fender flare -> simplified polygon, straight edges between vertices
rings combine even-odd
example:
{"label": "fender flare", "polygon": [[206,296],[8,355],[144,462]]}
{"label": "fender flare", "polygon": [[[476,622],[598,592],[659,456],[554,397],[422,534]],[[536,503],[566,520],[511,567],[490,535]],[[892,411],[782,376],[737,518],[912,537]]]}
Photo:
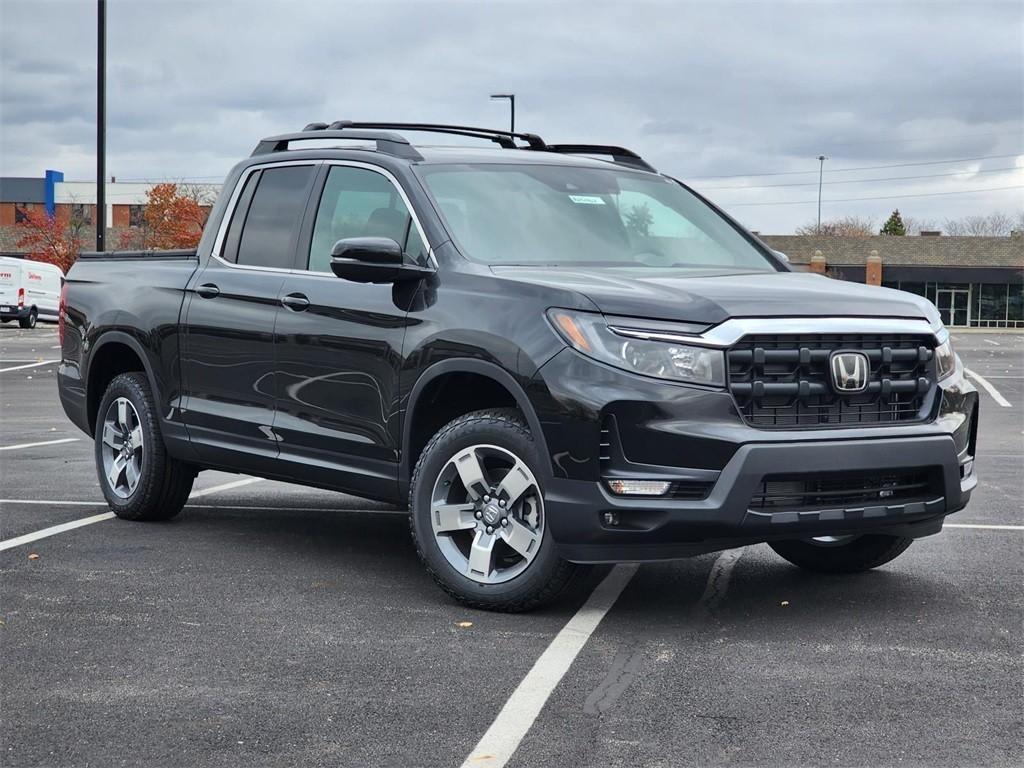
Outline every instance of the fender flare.
{"label": "fender flare", "polygon": [[412,415],[424,390],[432,381],[443,375],[451,373],[472,373],[490,378],[503,386],[513,397],[519,409],[525,416],[533,438],[537,443],[544,460],[541,469],[547,480],[553,476],[550,457],[540,421],[526,392],[515,378],[505,369],[494,363],[477,359],[465,358],[453,358],[434,363],[421,373],[411,391],[403,414],[402,425],[402,449],[399,467],[399,478],[402,486],[407,487],[411,479],[412,467],[409,466],[409,449],[411,442]]}
{"label": "fender flare", "polygon": [[[86,400],[87,404],[91,396],[90,386],[92,371],[92,366],[98,352],[111,343],[120,343],[130,348],[142,362],[157,408],[162,407],[161,391],[156,381],[148,355],[140,342],[130,334],[117,330],[108,330],[100,333],[95,344],[90,350],[88,364],[84,372],[85,376]],[[93,418],[94,414],[87,413],[86,417],[95,431],[95,425]]]}

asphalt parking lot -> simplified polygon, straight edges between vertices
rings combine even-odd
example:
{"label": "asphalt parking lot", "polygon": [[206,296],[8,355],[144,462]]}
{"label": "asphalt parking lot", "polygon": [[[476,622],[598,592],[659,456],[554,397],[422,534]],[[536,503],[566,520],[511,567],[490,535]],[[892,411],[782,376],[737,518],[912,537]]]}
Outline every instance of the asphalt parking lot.
{"label": "asphalt parking lot", "polygon": [[[200,474],[189,508],[169,524],[140,524],[107,519],[6,549],[12,539],[105,512],[87,439],[64,418],[56,394],[57,331],[48,325],[29,332],[7,325],[0,327],[0,760],[3,766],[430,766],[493,765],[518,728],[510,766],[845,765],[994,766],[1024,763],[1022,644],[1024,589],[1024,334],[954,333],[954,344],[968,367],[994,389],[981,389],[979,486],[969,507],[949,520],[954,524],[876,572],[828,578],[799,572],[762,545],[674,563],[593,570],[566,601],[541,612],[512,616],[464,610],[435,587],[417,561],[402,511],[338,494],[212,472]],[[589,637],[579,631],[599,610],[609,609]],[[574,659],[563,652],[575,642],[580,649]],[[530,703],[542,708],[531,725]]]}

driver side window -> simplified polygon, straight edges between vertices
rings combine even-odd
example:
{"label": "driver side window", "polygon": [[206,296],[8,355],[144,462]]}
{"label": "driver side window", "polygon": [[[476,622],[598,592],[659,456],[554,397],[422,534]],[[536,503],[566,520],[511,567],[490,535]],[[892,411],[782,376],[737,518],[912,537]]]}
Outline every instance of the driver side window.
{"label": "driver side window", "polygon": [[314,225],[308,263],[309,271],[330,272],[331,249],[339,239],[357,237],[388,237],[399,243],[410,257],[417,260],[424,258],[426,249],[404,201],[392,183],[382,174],[363,168],[344,166],[334,166],[330,169],[321,197]]}

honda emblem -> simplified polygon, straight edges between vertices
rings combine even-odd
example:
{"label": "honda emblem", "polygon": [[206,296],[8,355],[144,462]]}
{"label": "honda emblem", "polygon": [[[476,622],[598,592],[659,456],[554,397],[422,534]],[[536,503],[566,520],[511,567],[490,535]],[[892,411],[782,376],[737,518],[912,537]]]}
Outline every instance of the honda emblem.
{"label": "honda emblem", "polygon": [[868,358],[863,352],[839,351],[833,353],[830,360],[830,367],[833,386],[835,391],[846,394],[853,394],[863,392],[867,387],[869,378],[870,366]]}

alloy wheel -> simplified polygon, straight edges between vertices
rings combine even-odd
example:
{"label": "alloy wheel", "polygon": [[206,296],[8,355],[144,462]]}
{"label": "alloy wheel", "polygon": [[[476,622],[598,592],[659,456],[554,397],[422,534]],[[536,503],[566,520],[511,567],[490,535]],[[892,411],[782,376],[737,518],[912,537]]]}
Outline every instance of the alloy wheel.
{"label": "alloy wheel", "polygon": [[431,496],[431,523],[436,542],[443,556],[455,570],[473,581],[484,584],[496,584],[508,581],[524,572],[535,558],[541,546],[544,530],[544,509],[541,489],[533,473],[524,461],[508,450],[497,446],[481,444],[462,449],[448,460],[436,479]]}
{"label": "alloy wheel", "polygon": [[139,484],[144,456],[144,441],[140,418],[132,403],[126,397],[118,397],[110,404],[104,417],[102,428],[102,450],[104,474],[111,490],[120,498],[128,498],[133,494]]}

